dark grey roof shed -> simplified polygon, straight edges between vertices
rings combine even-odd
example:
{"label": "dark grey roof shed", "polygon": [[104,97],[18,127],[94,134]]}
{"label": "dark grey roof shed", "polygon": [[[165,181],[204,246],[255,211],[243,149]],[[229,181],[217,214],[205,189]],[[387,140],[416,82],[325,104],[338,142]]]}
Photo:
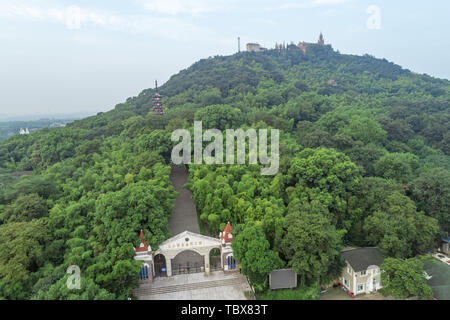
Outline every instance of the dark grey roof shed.
{"label": "dark grey roof shed", "polygon": [[355,272],[365,271],[370,265],[380,266],[384,260],[384,257],[379,248],[373,247],[367,247],[365,248],[361,248],[342,251],[341,253],[344,258],[351,266]]}
{"label": "dark grey roof shed", "polygon": [[293,288],[297,287],[297,276],[296,272],[291,269],[277,269],[279,270],[274,270],[269,276],[269,284],[271,289],[280,289]]}

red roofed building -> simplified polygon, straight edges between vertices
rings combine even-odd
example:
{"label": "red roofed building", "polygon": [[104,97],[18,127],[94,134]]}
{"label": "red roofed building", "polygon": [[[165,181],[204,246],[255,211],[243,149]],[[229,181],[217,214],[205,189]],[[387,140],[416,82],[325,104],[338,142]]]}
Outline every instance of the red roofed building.
{"label": "red roofed building", "polygon": [[305,42],[299,42],[297,46],[301,49],[303,53],[306,53],[307,51],[307,46]]}
{"label": "red roofed building", "polygon": [[222,258],[223,270],[226,271],[235,271],[240,269],[240,264],[234,258],[232,249],[231,244],[233,238],[233,234],[231,233],[232,229],[230,222],[228,222],[223,232],[222,231],[219,235],[222,245],[221,254]]}
{"label": "red roofed building", "polygon": [[223,232],[220,233],[220,238],[222,242],[222,244],[226,244],[231,243],[233,235],[231,233],[232,228],[230,222],[228,222]]}
{"label": "red roofed building", "polygon": [[140,235],[141,242],[139,247],[134,249],[137,252],[143,252],[152,251],[150,250],[152,249],[148,250],[149,247],[144,239],[144,236],[143,231],[141,228]]}
{"label": "red roofed building", "polygon": [[153,279],[153,257],[151,248],[144,239],[144,234],[142,228],[140,232],[140,236],[141,242],[139,248],[134,248],[136,253],[134,260],[143,261],[143,265],[139,273],[139,280],[144,281],[148,281]]}

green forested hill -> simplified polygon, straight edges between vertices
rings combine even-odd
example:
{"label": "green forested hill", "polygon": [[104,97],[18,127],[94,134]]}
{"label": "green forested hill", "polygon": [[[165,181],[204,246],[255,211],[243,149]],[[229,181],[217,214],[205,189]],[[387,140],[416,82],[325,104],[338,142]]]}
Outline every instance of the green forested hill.
{"label": "green forested hill", "polygon": [[[137,283],[138,262],[133,261],[133,245],[138,245],[138,231],[143,228],[148,241],[154,249],[169,236],[168,221],[176,194],[169,180],[171,147],[170,135],[175,128],[191,128],[194,120],[203,120],[204,128],[231,128],[244,127],[280,129],[280,172],[274,176],[261,176],[258,166],[190,165],[190,184],[201,222],[209,233],[215,235],[230,220],[236,233],[233,245],[236,255],[254,287],[264,289],[266,276],[275,267],[292,266],[307,285],[318,280],[325,282],[340,272],[341,262],[339,251],[344,245],[379,246],[387,256],[406,258],[434,249],[440,236],[449,229],[450,167],[450,81],[416,74],[390,62],[369,56],[342,55],[328,46],[309,44],[306,53],[294,46],[262,53],[244,53],[203,59],[173,77],[160,88],[165,108],[165,116],[152,115],[152,89],[147,89],[107,112],[71,123],[64,128],[44,129],[29,135],[12,137],[0,143],[0,297],[11,299],[127,298]],[[84,280],[80,291],[69,291],[65,285],[65,271],[69,265],[79,265]],[[33,175],[18,178],[16,172],[33,171]]]}

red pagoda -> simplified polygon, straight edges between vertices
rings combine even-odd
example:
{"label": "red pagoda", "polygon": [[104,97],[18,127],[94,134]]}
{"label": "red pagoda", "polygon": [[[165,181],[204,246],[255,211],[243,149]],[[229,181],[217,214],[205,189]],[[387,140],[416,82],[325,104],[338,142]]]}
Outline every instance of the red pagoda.
{"label": "red pagoda", "polygon": [[219,235],[223,245],[225,245],[231,243],[232,239],[233,236],[231,232],[232,228],[230,222],[228,222],[223,232],[222,231]]}

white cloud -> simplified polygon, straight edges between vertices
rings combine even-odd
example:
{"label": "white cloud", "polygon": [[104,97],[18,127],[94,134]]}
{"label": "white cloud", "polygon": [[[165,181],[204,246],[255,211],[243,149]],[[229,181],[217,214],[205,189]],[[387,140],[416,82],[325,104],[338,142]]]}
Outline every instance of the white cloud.
{"label": "white cloud", "polygon": [[352,0],[298,0],[300,1],[284,3],[280,7],[281,9],[302,8],[308,8],[327,5],[335,5],[347,3],[354,1]]}
{"label": "white cloud", "polygon": [[69,6],[65,11],[65,22],[66,26],[70,29],[80,29],[81,27],[82,19],[81,8],[77,6]]}
{"label": "white cloud", "polygon": [[143,3],[145,8],[151,11],[155,11],[161,13],[175,15],[173,14],[186,13],[196,14],[209,11],[207,5],[206,7],[202,1],[194,0],[148,0]]}
{"label": "white cloud", "polygon": [[117,21],[114,16],[88,9],[83,8],[83,9],[78,6],[70,6],[63,8],[54,8],[38,7],[22,4],[21,6],[14,3],[2,3],[0,6],[0,16],[2,16],[10,19],[30,21],[39,21],[57,23],[63,23],[68,29],[75,30],[80,29],[83,25],[90,24],[102,26],[111,25]]}
{"label": "white cloud", "polygon": [[34,7],[14,3],[10,4],[6,3],[0,3],[0,13],[4,16],[10,17],[12,18],[17,17],[35,20],[40,20],[44,18],[44,14],[41,9]]}
{"label": "white cloud", "polygon": [[205,12],[206,8],[194,5],[196,1],[190,1],[188,5],[184,3],[174,7],[171,12],[168,8],[164,9],[161,5],[158,10],[169,10],[170,15],[163,16],[155,16],[148,13],[132,14],[123,14],[119,12],[109,12],[102,10],[95,10],[87,7],[71,6],[66,7],[48,6],[16,5],[12,2],[5,2],[0,3],[0,18],[5,18],[17,21],[26,21],[46,23],[54,23],[62,25],[72,31],[76,31],[86,27],[98,27],[112,31],[121,31],[134,34],[144,34],[167,38],[173,40],[185,42],[191,41],[195,39],[209,39],[216,43],[227,42],[231,40],[216,34],[208,28],[200,26],[181,18],[172,16],[171,14],[177,12],[188,12],[194,14]]}
{"label": "white cloud", "polygon": [[234,0],[140,0],[144,8],[150,11],[162,14],[174,15],[181,14],[199,15],[200,14],[216,11],[226,10],[233,1]]}
{"label": "white cloud", "polygon": [[304,8],[311,7],[312,3],[310,2],[288,2],[290,3],[285,3],[280,5],[280,8],[283,9],[300,8]]}
{"label": "white cloud", "polygon": [[336,4],[339,4],[351,2],[353,0],[314,0],[314,3],[318,5]]}
{"label": "white cloud", "polygon": [[106,13],[98,12],[89,9],[81,8],[77,6],[70,6],[64,9],[54,9],[50,10],[50,16],[62,23],[66,25],[68,29],[76,30],[81,28],[84,24],[85,25],[91,24],[92,25],[105,27],[112,26],[118,22],[118,19],[114,15]]}

